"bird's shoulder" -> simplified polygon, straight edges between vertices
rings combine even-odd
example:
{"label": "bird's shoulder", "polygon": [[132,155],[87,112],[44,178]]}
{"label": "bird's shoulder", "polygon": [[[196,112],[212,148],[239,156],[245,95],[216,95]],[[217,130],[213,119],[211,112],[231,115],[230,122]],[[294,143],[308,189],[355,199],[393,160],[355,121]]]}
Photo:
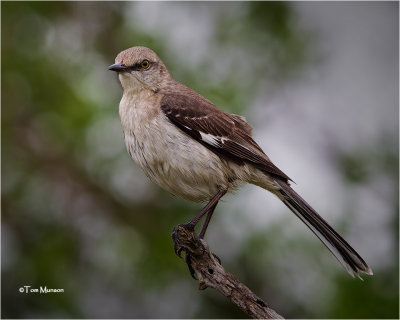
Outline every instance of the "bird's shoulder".
{"label": "bird's shoulder", "polygon": [[206,133],[228,136],[234,134],[238,134],[241,136],[252,137],[252,128],[243,116],[227,113],[216,107],[212,102],[193,90],[177,82],[170,89],[162,92],[163,96],[161,100],[161,110],[169,117],[179,118],[180,122],[186,122],[194,127],[193,129],[205,130]]}

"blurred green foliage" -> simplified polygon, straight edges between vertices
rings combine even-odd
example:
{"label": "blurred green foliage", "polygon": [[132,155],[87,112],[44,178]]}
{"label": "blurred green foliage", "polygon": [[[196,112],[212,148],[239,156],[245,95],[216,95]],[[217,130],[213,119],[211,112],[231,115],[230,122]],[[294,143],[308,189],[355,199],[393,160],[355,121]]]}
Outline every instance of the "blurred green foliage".
{"label": "blurred green foliage", "polygon": [[[176,77],[230,112],[245,113],[244,107],[253,100],[257,82],[270,77],[276,84],[291,80],[315,57],[312,53],[312,33],[298,26],[291,4],[284,2],[254,2],[236,3],[236,12],[218,10],[208,50],[220,56],[229,53],[230,58],[223,62],[208,54],[202,59],[200,71],[195,71],[177,59],[167,39],[138,25],[134,29],[127,21],[129,12],[136,9],[139,3],[119,2],[2,2],[2,276],[2,318],[191,318],[241,318],[246,317],[228,301],[212,290],[198,292],[196,283],[190,279],[186,266],[174,255],[170,235],[173,226],[188,221],[199,207],[176,199],[149,183],[134,165],[126,153],[119,123],[117,105],[121,93],[116,78],[106,69],[119,51],[137,44],[148,46],[156,51]],[[331,303],[322,309],[302,304],[277,285],[274,278],[285,278],[285,271],[274,263],[275,257],[286,254],[278,240],[283,225],[277,224],[247,237],[234,256],[224,261],[225,266],[287,317],[398,318],[398,258],[374,279],[356,283],[343,272],[337,275]],[[398,157],[390,142],[371,157],[371,149],[349,154],[336,152],[338,168],[349,183],[367,183],[373,166],[383,167],[384,175],[398,176]],[[233,3],[177,3],[163,3],[171,15],[178,6],[186,6],[192,12],[204,8],[210,12]],[[63,294],[22,294],[17,290],[24,285],[65,289]],[[225,63],[224,70],[216,79],[207,80],[220,63]],[[314,248],[314,242],[305,240],[288,245]],[[242,47],[258,53],[251,59],[243,59]],[[391,227],[397,251],[398,230]],[[221,237],[229,243],[229,237],[221,230]],[[397,217],[398,206],[395,202],[393,216]]]}

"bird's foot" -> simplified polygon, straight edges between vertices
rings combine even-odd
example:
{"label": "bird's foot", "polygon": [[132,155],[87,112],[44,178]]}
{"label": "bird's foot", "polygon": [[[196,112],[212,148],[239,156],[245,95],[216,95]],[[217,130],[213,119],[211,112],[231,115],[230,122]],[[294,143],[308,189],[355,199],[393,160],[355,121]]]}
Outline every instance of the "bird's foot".
{"label": "bird's foot", "polygon": [[[195,233],[193,224],[187,223],[189,224],[182,224],[178,225],[173,229],[172,236],[174,246],[174,250],[176,254],[180,257],[182,257],[182,252],[186,253],[185,254],[184,260],[188,266],[190,273],[193,278],[197,280],[195,276],[195,269],[193,266],[193,260],[199,260],[195,258],[203,255],[208,249],[206,248],[207,244]],[[221,260],[216,254],[212,253],[212,254],[218,261],[221,265]]]}
{"label": "bird's foot", "polygon": [[[173,230],[172,237],[174,246],[174,250],[176,254],[180,257],[182,257],[182,252],[186,253],[185,254],[184,260],[188,266],[191,275],[196,281],[195,271],[192,265],[192,255],[201,254],[206,250],[203,244],[198,236],[194,231],[194,225],[190,223],[177,225]],[[197,250],[193,250],[194,247]]]}
{"label": "bird's foot", "polygon": [[187,224],[180,224],[174,227],[173,229],[172,236],[174,248],[175,253],[180,257],[182,257],[181,254],[183,250],[184,252],[184,247],[182,244],[182,239],[183,239],[187,240],[187,236],[183,233],[186,231],[186,234],[192,234],[192,235],[197,237],[197,236],[194,231],[194,226],[189,223]]}

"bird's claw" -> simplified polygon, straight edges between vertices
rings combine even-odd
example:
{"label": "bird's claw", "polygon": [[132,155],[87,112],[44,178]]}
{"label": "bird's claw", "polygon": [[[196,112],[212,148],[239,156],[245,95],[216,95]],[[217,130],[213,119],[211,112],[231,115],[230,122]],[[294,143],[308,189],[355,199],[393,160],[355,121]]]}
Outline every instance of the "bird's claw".
{"label": "bird's claw", "polygon": [[215,255],[217,254],[212,253],[215,258],[216,258],[220,265],[221,263],[222,265],[221,260],[219,257],[220,256]]}
{"label": "bird's claw", "polygon": [[192,266],[191,255],[186,252],[185,253],[185,261],[189,269],[190,274],[193,279],[198,280],[195,276],[195,271],[193,267]]}
{"label": "bird's claw", "polygon": [[[176,240],[180,238],[178,237],[179,227],[183,228],[189,232],[194,232],[194,228],[193,224],[189,223],[187,224],[182,224],[177,226],[173,229],[172,236],[174,248],[175,253],[181,258],[182,258],[182,252],[185,252],[185,256],[184,258],[187,265],[188,265],[189,271],[193,279],[198,280],[195,276],[195,271],[192,265],[192,260],[190,251],[189,251]],[[201,246],[204,251],[205,249],[204,245],[200,242]],[[197,234],[194,234],[195,238],[197,238]]]}
{"label": "bird's claw", "polygon": [[185,226],[183,225],[179,225],[175,227],[174,228],[172,234],[173,244],[174,248],[174,252],[181,258],[182,258],[182,252],[184,249],[183,247],[179,245],[177,240],[178,238],[178,227]]}
{"label": "bird's claw", "polygon": [[175,252],[181,259],[182,257],[182,253],[183,249],[181,246],[177,251],[175,248]]}
{"label": "bird's claw", "polygon": [[[174,250],[177,255],[182,259],[182,252],[185,252],[185,256],[184,258],[187,265],[188,265],[189,271],[193,279],[198,280],[195,276],[195,269],[193,268],[191,252],[183,245],[179,241],[179,236],[180,228],[184,228],[187,232],[193,233],[194,238],[189,241],[194,241],[201,246],[201,251],[204,252],[206,251],[206,247],[203,243],[194,232],[194,228],[193,224],[190,223],[186,224],[182,224],[177,226],[173,229],[172,236],[174,246]],[[221,264],[221,260],[216,254],[212,253],[216,260]]]}

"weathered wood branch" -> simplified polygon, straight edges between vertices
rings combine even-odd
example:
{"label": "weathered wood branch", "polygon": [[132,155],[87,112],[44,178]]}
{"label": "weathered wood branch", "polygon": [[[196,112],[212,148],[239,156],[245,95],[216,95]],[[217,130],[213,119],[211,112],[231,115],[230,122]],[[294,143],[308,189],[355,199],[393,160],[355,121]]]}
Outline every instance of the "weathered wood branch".
{"label": "weathered wood branch", "polygon": [[206,242],[198,237],[194,231],[189,230],[183,225],[179,225],[174,228],[172,235],[175,249],[179,256],[182,251],[185,252],[187,262],[199,281],[199,289],[203,290],[210,287],[215,289],[229,299],[251,318],[264,319],[282,319],[284,318],[271,308],[260,298],[256,295],[246,286],[242,283],[233,275],[225,270],[215,256],[211,252]]}

